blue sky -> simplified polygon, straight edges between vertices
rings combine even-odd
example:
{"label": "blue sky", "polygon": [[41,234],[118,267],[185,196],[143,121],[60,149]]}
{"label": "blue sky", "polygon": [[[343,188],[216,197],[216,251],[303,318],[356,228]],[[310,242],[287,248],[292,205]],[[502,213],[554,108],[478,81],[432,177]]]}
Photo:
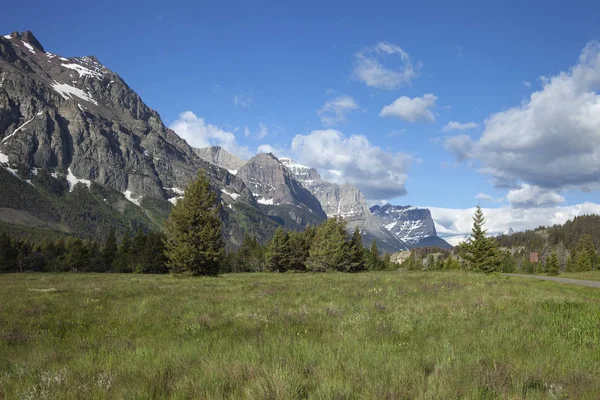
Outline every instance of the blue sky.
{"label": "blue sky", "polygon": [[[530,167],[512,168],[508,143],[499,143],[500,154],[495,154],[481,137],[511,139],[517,130],[553,136],[553,126],[526,126],[529,95],[546,87],[540,76],[553,77],[574,67],[587,44],[600,38],[600,3],[591,1],[415,2],[277,2],[255,1],[187,2],[110,1],[66,2],[12,2],[3,8],[0,22],[6,32],[32,30],[47,50],[65,56],[96,55],[102,63],[121,75],[148,105],[160,112],[166,124],[186,130],[188,137],[220,144],[225,134],[234,134],[237,152],[255,153],[259,145],[269,145],[279,153],[313,163],[327,177],[354,182],[373,200],[389,200],[397,204],[426,205],[449,208],[468,208],[480,202],[487,207],[515,207],[520,208],[566,206],[598,200],[598,178],[568,173],[554,182],[543,174],[545,160],[536,148],[519,149],[515,163],[531,160]],[[401,76],[395,83],[365,73],[365,60]],[[313,153],[334,139],[340,142],[321,153],[334,157],[352,146],[351,161],[325,159]],[[572,128],[557,121],[562,140],[549,140],[557,145],[548,154],[567,143]],[[514,108],[522,108],[515,121],[503,114],[494,126],[483,123],[495,113],[507,113]],[[471,129],[444,131],[444,127],[451,121],[477,124]],[[598,146],[598,134],[583,132],[592,150]],[[411,102],[427,95],[435,96],[427,108]],[[384,108],[404,96],[408,100],[382,116]],[[203,122],[182,120],[181,113],[188,111]],[[600,149],[585,160],[600,161]],[[465,134],[459,147],[451,138]],[[574,159],[583,159],[576,151],[569,155]],[[585,90],[596,92],[596,82]],[[367,142],[351,139],[364,136]],[[372,176],[364,171],[372,166]],[[342,113],[335,115],[335,104]]]}

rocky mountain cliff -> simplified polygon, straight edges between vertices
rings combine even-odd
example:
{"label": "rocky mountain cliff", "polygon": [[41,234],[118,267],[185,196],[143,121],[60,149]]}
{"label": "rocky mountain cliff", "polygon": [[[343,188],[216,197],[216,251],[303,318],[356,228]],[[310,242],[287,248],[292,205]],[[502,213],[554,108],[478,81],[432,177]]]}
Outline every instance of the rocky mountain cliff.
{"label": "rocky mountain cliff", "polygon": [[349,184],[339,185],[322,180],[318,172],[313,168],[299,164],[288,158],[281,158],[280,160],[302,185],[312,192],[318,200],[328,217],[342,217],[347,221],[349,230],[353,232],[357,225],[363,235],[363,243],[368,246],[375,239],[380,250],[392,252],[408,249],[405,243],[383,228],[371,213],[363,194],[355,187]]}
{"label": "rocky mountain cliff", "polygon": [[328,218],[323,210],[320,202],[310,191],[303,187],[290,171],[283,165],[277,157],[272,154],[261,153],[252,158],[238,170],[237,175],[253,193],[259,203],[265,207],[269,215],[281,218],[287,222],[286,227],[293,223],[299,228],[309,225],[315,225],[320,224]]}
{"label": "rocky mountain cliff", "polygon": [[409,206],[397,206],[389,204],[382,206],[376,205],[370,208],[371,213],[388,231],[411,247],[416,247],[435,246],[445,248],[453,247],[437,236],[434,222],[429,209]]}
{"label": "rocky mountain cliff", "polygon": [[236,175],[238,170],[247,162],[228,152],[219,146],[210,146],[212,147],[200,148],[193,148],[194,152],[203,160],[228,170],[231,174]]}
{"label": "rocky mountain cliff", "polygon": [[[149,108],[121,77],[103,65],[94,56],[66,58],[47,52],[31,32],[15,33],[0,38],[0,165],[16,179],[29,182],[42,170],[50,180],[66,180],[72,190],[77,183],[90,187],[94,184],[111,190],[135,206],[140,206],[156,225],[167,215],[170,207],[169,201],[174,202],[199,169],[205,170],[215,187],[222,195],[228,240],[235,244],[242,239],[241,225],[251,225],[257,237],[268,237],[278,223],[266,215],[242,180],[227,171],[203,160],[190,146],[173,131],[165,127],[157,112]],[[0,208],[23,208],[17,201],[8,204],[5,195],[0,200]],[[120,221],[123,207],[115,205],[110,218]],[[35,207],[20,211],[35,214]],[[84,237],[86,232],[73,232]]]}

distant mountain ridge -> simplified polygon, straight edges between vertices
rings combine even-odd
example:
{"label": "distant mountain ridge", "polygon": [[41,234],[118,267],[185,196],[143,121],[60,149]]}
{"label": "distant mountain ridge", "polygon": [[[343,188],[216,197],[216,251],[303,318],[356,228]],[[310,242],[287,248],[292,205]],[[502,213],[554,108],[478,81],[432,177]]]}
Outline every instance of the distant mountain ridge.
{"label": "distant mountain ridge", "polygon": [[412,247],[424,247],[433,246],[445,248],[453,247],[449,243],[438,237],[436,231],[434,222],[429,209],[410,206],[396,206],[388,203],[383,206],[376,205],[370,208],[371,212],[384,227],[398,238]]}

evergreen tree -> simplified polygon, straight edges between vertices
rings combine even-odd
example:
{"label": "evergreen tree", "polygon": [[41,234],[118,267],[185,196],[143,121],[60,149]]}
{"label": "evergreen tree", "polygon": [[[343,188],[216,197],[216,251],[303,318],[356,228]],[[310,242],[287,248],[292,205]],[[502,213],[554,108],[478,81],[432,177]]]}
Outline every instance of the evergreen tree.
{"label": "evergreen tree", "polygon": [[69,269],[73,272],[84,271],[89,264],[89,255],[88,250],[85,245],[81,239],[75,239],[67,242],[67,251],[65,255],[65,262]]}
{"label": "evergreen tree", "polygon": [[[371,271],[375,271],[383,269],[383,263],[381,258],[379,252],[377,244],[375,240],[373,240],[370,247],[369,251],[365,253],[365,263],[366,269]],[[411,251],[411,255],[413,254]]]}
{"label": "evergreen tree", "polygon": [[150,232],[146,237],[145,246],[141,254],[141,258],[144,272],[157,274],[158,273],[164,273],[168,272],[167,265],[167,260],[165,255],[164,236],[161,232]]}
{"label": "evergreen tree", "polygon": [[571,251],[567,259],[566,271],[570,272],[574,272],[577,271],[578,267],[577,262],[577,256],[575,251]]}
{"label": "evergreen tree", "polygon": [[460,244],[458,249],[461,258],[465,260],[469,269],[475,271],[490,272],[499,271],[501,263],[501,256],[498,249],[497,243],[494,239],[486,237],[486,231],[482,228],[486,221],[483,211],[478,205],[473,220],[473,226],[471,236],[468,241]]}
{"label": "evergreen tree", "polygon": [[365,252],[359,227],[357,226],[355,229],[349,245],[349,255],[348,272],[354,272],[363,271],[365,268],[365,263],[364,256]]}
{"label": "evergreen tree", "polygon": [[288,267],[287,252],[288,233],[281,227],[278,227],[275,232],[273,237],[269,243],[266,254],[266,261],[267,269],[271,271],[280,272],[286,271]]}
{"label": "evergreen tree", "polygon": [[306,231],[302,232],[291,232],[286,243],[287,261],[287,269],[298,271],[306,271],[306,261],[309,257],[310,243],[306,236]]}
{"label": "evergreen tree", "polygon": [[502,254],[501,271],[505,273],[511,273],[515,272],[516,268],[516,264],[515,260],[509,251],[503,251]]}
{"label": "evergreen tree", "polygon": [[225,251],[222,231],[223,223],[219,214],[221,208],[217,201],[217,194],[211,187],[208,179],[203,171],[199,171],[197,179],[186,188],[183,199],[179,200],[173,208],[165,226],[167,235],[165,246],[165,253],[168,259],[168,267],[174,273],[188,273],[192,275],[217,275],[222,261],[225,255]]}
{"label": "evergreen tree", "polygon": [[144,259],[146,248],[146,241],[147,237],[142,230],[138,230],[132,242],[131,251],[131,267],[133,272],[141,273],[145,272],[145,267],[144,263],[146,260]]}
{"label": "evergreen tree", "polygon": [[578,267],[576,268],[580,271],[589,271],[593,269],[598,268],[598,255],[592,238],[590,234],[581,235],[576,249],[577,255],[577,261]]}
{"label": "evergreen tree", "polygon": [[10,238],[5,232],[0,235],[0,272],[11,272],[15,271],[17,266],[18,250],[13,244]]}
{"label": "evergreen tree", "polygon": [[559,264],[558,257],[556,251],[553,251],[551,255],[546,261],[546,272],[550,275],[558,275],[559,273]]}
{"label": "evergreen tree", "polygon": [[131,267],[131,238],[129,230],[127,230],[124,235],[122,240],[118,248],[117,254],[113,262],[113,269],[117,272],[132,272]]}
{"label": "evergreen tree", "polygon": [[111,228],[106,238],[106,240],[102,250],[102,257],[104,265],[105,270],[107,271],[112,269],[112,264],[117,254],[118,250],[117,241],[115,236],[115,232],[114,228]]}
{"label": "evergreen tree", "polygon": [[335,218],[330,218],[323,225],[319,227],[312,243],[309,253],[309,257],[306,262],[307,270],[314,272],[321,272],[334,270],[343,271],[347,271],[348,257],[348,248],[346,228],[346,224],[344,220]]}

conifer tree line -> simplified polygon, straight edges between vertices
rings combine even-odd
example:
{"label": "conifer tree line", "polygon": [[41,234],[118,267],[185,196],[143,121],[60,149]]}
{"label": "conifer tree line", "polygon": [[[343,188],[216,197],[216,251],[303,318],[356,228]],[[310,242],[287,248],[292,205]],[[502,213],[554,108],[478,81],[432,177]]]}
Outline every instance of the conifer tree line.
{"label": "conifer tree line", "polygon": [[[600,269],[600,257],[591,234],[583,233],[578,236],[578,243],[569,251],[561,240],[553,246],[549,240],[540,242],[535,246],[517,245],[513,247],[500,247],[508,242],[506,237],[495,238],[487,236],[484,227],[486,221],[481,208],[477,207],[473,220],[473,227],[469,240],[462,243],[453,250],[445,250],[434,248],[413,249],[408,257],[401,262],[401,268],[412,270],[449,270],[460,269],[485,273],[497,272],[530,274],[543,273],[556,276],[562,272],[571,272],[588,271]],[[535,263],[530,262],[529,255],[530,251],[537,251],[539,255],[539,262]],[[557,227],[554,227],[554,237],[564,237]],[[514,243],[518,244],[523,236],[519,236]],[[531,245],[533,241],[530,237],[527,243]],[[583,220],[580,216],[579,223]],[[569,222],[566,226],[570,229]],[[540,234],[534,234],[541,238]]]}
{"label": "conifer tree line", "polygon": [[145,233],[139,230],[133,238],[127,231],[119,244],[112,229],[106,239],[105,243],[75,238],[61,239],[56,240],[46,239],[40,242],[32,242],[22,239],[12,239],[5,233],[0,234],[0,273],[17,272],[114,272],[163,273],[167,272],[164,250],[164,234],[157,232]]}

